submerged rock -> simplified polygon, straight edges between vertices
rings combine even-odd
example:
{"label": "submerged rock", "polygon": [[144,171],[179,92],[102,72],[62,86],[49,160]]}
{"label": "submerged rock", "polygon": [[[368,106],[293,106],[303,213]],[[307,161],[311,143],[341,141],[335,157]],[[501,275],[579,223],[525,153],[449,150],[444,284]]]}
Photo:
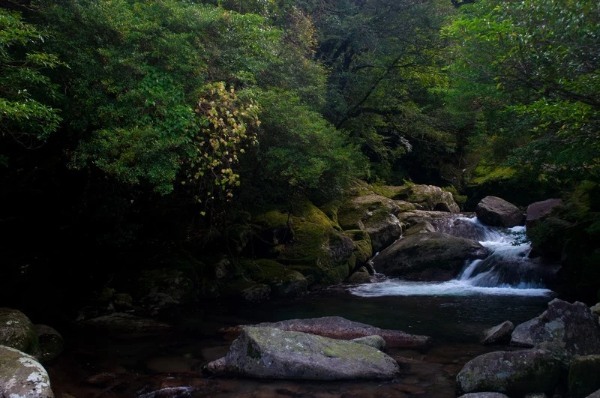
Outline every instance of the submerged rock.
{"label": "submerged rock", "polygon": [[[430,337],[426,336],[409,334],[401,331],[395,330],[383,329],[369,325],[353,321],[337,316],[301,319],[294,319],[271,323],[262,323],[252,326],[259,327],[268,327],[288,331],[295,331],[313,334],[338,339],[348,340],[363,337],[377,335],[382,337],[385,341],[387,347],[408,348],[426,348],[430,343]],[[235,327],[222,329],[223,333],[231,339],[241,333],[243,326],[240,325]]]}
{"label": "submerged rock", "polygon": [[53,398],[54,394],[51,388],[48,374],[41,364],[33,357],[16,349],[4,346],[0,346],[0,397],[19,398]]}
{"label": "submerged rock", "polygon": [[370,346],[354,342],[334,339],[300,332],[284,331],[276,328],[260,327],[244,327],[239,337],[233,342],[227,355],[223,358],[208,364],[207,369],[219,373],[227,373],[260,378],[320,380],[390,379],[398,375],[399,367],[396,361],[382,352]]}
{"label": "submerged rock", "polygon": [[504,393],[510,396],[522,396],[529,393],[553,392],[560,379],[561,363],[549,351],[534,349],[536,350],[506,351],[500,351],[488,353],[477,357],[466,363],[457,376],[457,386],[460,391],[465,393],[480,392],[497,392]]}

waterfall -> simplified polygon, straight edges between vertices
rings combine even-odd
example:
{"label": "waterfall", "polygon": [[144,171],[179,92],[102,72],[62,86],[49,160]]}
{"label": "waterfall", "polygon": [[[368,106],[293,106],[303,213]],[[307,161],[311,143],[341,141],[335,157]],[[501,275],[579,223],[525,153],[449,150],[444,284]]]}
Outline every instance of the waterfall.
{"label": "waterfall", "polygon": [[552,293],[546,286],[546,281],[550,280],[557,271],[556,267],[540,264],[537,259],[529,259],[530,245],[526,238],[525,227],[503,228],[490,227],[483,224],[476,217],[456,216],[432,221],[436,231],[476,240],[492,252],[486,259],[467,261],[462,271],[455,279],[445,282],[418,282],[384,278],[379,282],[355,286],[350,289],[351,293],[360,296],[380,296],[397,295],[401,296],[426,295],[461,295],[484,294],[507,295],[547,295]]}

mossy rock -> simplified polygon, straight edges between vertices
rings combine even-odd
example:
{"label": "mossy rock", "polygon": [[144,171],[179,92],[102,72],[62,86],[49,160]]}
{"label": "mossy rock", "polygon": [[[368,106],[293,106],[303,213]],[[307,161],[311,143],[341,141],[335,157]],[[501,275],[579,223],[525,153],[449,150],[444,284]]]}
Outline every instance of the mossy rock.
{"label": "mossy rock", "polygon": [[33,325],[29,318],[25,314],[18,310],[9,308],[0,308],[0,345],[7,346],[32,355],[39,355],[39,345],[38,338]]}
{"label": "mossy rock", "polygon": [[355,264],[353,268],[354,269],[358,268],[365,264],[373,255],[373,250],[370,236],[367,232],[360,230],[348,230],[343,233],[353,241],[354,248],[353,252],[355,259]]}
{"label": "mossy rock", "polygon": [[300,272],[306,276],[312,276],[315,282],[324,284],[339,283],[348,276],[351,270],[349,263],[353,254],[354,246],[351,239],[338,231],[339,226],[334,222],[322,211],[307,200],[298,200],[292,207],[293,211],[290,215],[279,210],[272,210],[255,217],[254,221],[258,229],[274,231],[288,228],[291,233],[291,238],[285,241],[274,240],[269,253],[275,261]]}
{"label": "mossy rock", "polygon": [[305,292],[308,286],[308,280],[299,272],[283,265],[275,261],[267,259],[260,259],[258,260],[247,260],[242,263],[247,273],[249,278],[259,283],[269,285],[274,295],[282,297],[294,296]]}

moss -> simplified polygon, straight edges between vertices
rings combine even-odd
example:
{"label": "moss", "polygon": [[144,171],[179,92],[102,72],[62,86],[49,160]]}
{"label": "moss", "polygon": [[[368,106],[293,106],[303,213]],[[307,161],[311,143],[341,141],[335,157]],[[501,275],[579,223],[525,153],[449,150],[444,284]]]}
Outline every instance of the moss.
{"label": "moss", "polygon": [[355,264],[352,268],[353,270],[363,264],[371,258],[373,254],[373,252],[370,235],[366,232],[361,230],[350,230],[343,233],[353,241],[354,248],[353,252],[355,260]]}
{"label": "moss", "polygon": [[407,188],[404,186],[392,186],[376,184],[372,184],[371,187],[372,191],[377,194],[386,197],[390,199],[393,199],[397,197],[398,193]]}

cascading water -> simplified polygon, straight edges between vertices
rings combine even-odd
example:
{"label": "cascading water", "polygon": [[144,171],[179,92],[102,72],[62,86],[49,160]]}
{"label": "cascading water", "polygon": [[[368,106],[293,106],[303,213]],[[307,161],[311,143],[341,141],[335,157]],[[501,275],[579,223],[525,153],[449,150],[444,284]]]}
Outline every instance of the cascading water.
{"label": "cascading water", "polygon": [[552,291],[546,288],[546,282],[556,272],[556,268],[546,265],[541,265],[535,260],[528,257],[531,247],[526,240],[525,227],[518,227],[503,229],[485,226],[475,217],[461,216],[436,220],[432,223],[437,231],[453,235],[477,240],[484,246],[491,250],[491,254],[484,259],[467,262],[463,270],[455,279],[445,282],[416,282],[397,279],[385,279],[379,282],[360,285],[349,289],[354,295],[367,297],[382,296],[426,296],[449,295],[456,296],[477,294],[542,296],[552,294]]}

